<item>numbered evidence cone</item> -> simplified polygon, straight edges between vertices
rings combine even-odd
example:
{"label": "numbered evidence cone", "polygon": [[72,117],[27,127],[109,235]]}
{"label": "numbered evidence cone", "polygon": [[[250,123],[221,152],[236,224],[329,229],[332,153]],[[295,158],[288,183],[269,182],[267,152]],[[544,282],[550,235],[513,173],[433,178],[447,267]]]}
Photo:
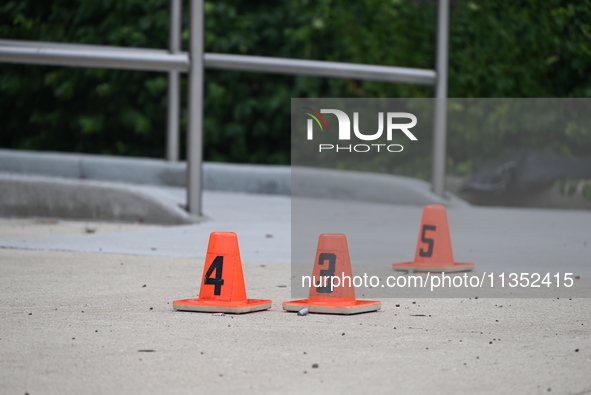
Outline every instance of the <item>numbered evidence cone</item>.
{"label": "numbered evidence cone", "polygon": [[468,271],[474,269],[475,263],[455,263],[454,261],[450,236],[445,206],[441,205],[426,205],[424,208],[414,262],[396,263],[392,265],[395,270],[399,270],[421,272],[451,272]]}
{"label": "numbered evidence cone", "polygon": [[289,311],[299,311],[304,308],[308,308],[310,313],[345,314],[345,315],[376,311],[380,309],[382,303],[378,301],[364,301],[356,300],[351,266],[346,236],[342,234],[321,234],[319,238],[315,262],[308,299],[292,301],[283,303],[283,309]]}
{"label": "numbered evidence cone", "polygon": [[174,310],[205,312],[218,312],[238,314],[270,309],[272,300],[247,299],[238,242],[237,235],[231,232],[213,232],[210,236],[200,290],[198,299],[192,299],[173,301]]}

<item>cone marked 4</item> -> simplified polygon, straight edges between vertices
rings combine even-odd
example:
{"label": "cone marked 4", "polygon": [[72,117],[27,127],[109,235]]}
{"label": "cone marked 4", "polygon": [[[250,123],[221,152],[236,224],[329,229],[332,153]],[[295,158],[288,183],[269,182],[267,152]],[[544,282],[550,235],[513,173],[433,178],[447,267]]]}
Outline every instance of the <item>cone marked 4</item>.
{"label": "cone marked 4", "polygon": [[247,299],[246,291],[237,236],[234,232],[213,232],[210,236],[199,295],[198,299],[190,299],[174,301],[173,306],[174,310],[204,312],[218,312],[239,314],[270,309],[272,300]]}

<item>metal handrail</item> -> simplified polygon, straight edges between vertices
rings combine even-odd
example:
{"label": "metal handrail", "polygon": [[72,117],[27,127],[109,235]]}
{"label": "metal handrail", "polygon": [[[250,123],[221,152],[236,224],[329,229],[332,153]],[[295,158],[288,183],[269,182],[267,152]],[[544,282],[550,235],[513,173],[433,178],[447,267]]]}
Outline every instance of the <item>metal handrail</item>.
{"label": "metal handrail", "polygon": [[188,54],[171,54],[165,51],[133,48],[128,51],[106,47],[89,45],[85,46],[76,45],[71,47],[67,44],[60,44],[44,42],[27,42],[26,46],[15,46],[13,41],[10,46],[0,46],[0,61],[12,63],[21,63],[45,65],[74,66],[94,67],[151,71],[169,71],[173,70],[187,72],[190,65]]}
{"label": "metal handrail", "polygon": [[[189,55],[186,51],[172,54],[165,50],[115,47],[95,45],[80,45],[49,42],[13,40],[0,40],[0,61],[7,62],[49,65],[97,67],[121,69],[131,69],[147,71],[171,71],[188,72],[190,67]],[[437,79],[435,70],[326,61],[305,60],[299,59],[212,53],[203,53],[204,68],[231,70],[339,78],[349,78],[387,82],[399,82],[430,85],[434,85]]]}
{"label": "metal handrail", "polygon": [[167,140],[167,159],[173,161],[178,160],[179,110],[179,72],[189,73],[188,93],[187,209],[192,216],[201,216],[203,95],[203,68],[207,68],[353,79],[435,85],[436,91],[432,172],[432,188],[436,194],[443,196],[445,191],[446,115],[447,79],[449,12],[449,0],[439,0],[437,31],[437,57],[435,70],[324,61],[210,53],[204,53],[203,33],[203,0],[191,0],[190,15],[190,37],[189,52],[180,52],[181,0],[171,0],[170,19],[169,50],[134,48],[13,40],[0,40],[0,62],[93,67],[155,71],[165,71],[169,73]]}
{"label": "metal handrail", "polygon": [[434,85],[436,80],[436,74],[434,70],[419,69],[388,66],[381,66],[365,64],[295,59],[257,56],[234,55],[211,53],[205,53],[205,66],[209,68],[286,74],[338,78],[346,78],[387,82],[398,82]]}

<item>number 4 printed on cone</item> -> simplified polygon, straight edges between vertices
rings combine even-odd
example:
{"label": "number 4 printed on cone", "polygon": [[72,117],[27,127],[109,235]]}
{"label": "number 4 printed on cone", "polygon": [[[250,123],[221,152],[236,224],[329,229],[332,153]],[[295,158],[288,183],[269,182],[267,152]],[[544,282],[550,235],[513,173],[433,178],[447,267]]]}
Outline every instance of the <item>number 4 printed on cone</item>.
{"label": "number 4 printed on cone", "polygon": [[[214,291],[214,295],[221,295],[221,288],[224,283],[222,276],[223,268],[223,256],[217,256],[213,261],[206,273],[205,278],[204,285],[214,285],[215,287]],[[211,279],[211,274],[212,274],[215,269],[215,277]]]}

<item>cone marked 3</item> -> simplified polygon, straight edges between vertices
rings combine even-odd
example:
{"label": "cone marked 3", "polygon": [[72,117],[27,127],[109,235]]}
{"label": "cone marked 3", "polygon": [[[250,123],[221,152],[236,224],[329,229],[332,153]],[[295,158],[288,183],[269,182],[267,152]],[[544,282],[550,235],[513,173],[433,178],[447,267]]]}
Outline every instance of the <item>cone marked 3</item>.
{"label": "cone marked 3", "polygon": [[380,310],[381,302],[377,301],[364,301],[356,300],[354,287],[350,282],[344,281],[339,282],[338,286],[333,286],[332,277],[347,278],[353,278],[346,236],[342,234],[321,234],[319,238],[309,295],[308,299],[292,301],[283,303],[283,310],[296,312],[307,307],[310,313],[343,314],[347,315]]}

